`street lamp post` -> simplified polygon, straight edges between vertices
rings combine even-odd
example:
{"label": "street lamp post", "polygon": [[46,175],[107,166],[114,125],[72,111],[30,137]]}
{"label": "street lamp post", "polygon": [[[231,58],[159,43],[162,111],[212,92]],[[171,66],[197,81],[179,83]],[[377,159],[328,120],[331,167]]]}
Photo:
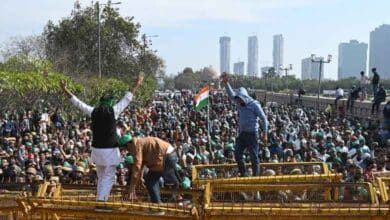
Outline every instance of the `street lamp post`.
{"label": "street lamp post", "polygon": [[288,67],[284,67],[280,66],[280,70],[283,71],[285,71],[286,83],[286,89],[289,90],[288,85],[288,72],[293,69],[292,63],[291,65],[290,63]]}
{"label": "street lamp post", "polygon": [[318,85],[317,102],[317,110],[319,110],[320,94],[321,79],[323,64],[328,63],[330,63],[332,59],[332,55],[328,55],[328,57],[326,61],[321,57],[317,58],[315,54],[312,54],[311,57],[311,62],[314,63],[319,63],[319,72]]}
{"label": "street lamp post", "polygon": [[[97,16],[98,24],[98,64],[99,78],[103,77],[102,76],[101,67],[101,33],[100,10],[100,6],[107,5],[109,4],[100,4],[98,0],[96,3]],[[120,2],[116,2],[114,3],[110,3],[110,5],[117,5],[122,3]]]}
{"label": "street lamp post", "polygon": [[146,48],[148,47],[149,43],[147,39],[150,38],[155,38],[160,36],[158,35],[149,35],[143,34],[142,37],[143,44],[142,51],[142,71],[145,71],[146,63]]}

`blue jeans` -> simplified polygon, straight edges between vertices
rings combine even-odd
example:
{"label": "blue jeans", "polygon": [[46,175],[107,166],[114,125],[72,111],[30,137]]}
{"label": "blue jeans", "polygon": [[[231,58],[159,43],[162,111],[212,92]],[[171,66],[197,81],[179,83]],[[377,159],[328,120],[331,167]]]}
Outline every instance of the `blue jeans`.
{"label": "blue jeans", "polygon": [[146,187],[148,191],[152,203],[161,203],[160,186],[160,185],[159,181],[161,177],[172,179],[178,179],[175,175],[175,170],[176,164],[178,161],[178,159],[176,155],[171,154],[166,156],[164,160],[164,170],[161,172],[149,171],[144,178]]}
{"label": "blue jeans", "polygon": [[259,148],[258,141],[259,137],[258,133],[241,132],[238,137],[236,143],[235,153],[235,157],[241,176],[248,176],[245,165],[245,162],[243,158],[244,151],[246,148],[249,153],[251,161],[253,176],[257,176],[260,174],[259,157]]}

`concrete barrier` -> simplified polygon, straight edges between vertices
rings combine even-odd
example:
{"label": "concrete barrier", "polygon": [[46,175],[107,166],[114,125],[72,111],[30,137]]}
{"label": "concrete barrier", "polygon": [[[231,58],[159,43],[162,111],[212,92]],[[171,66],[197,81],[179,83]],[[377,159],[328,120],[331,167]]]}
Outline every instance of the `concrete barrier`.
{"label": "concrete barrier", "polygon": [[[382,112],[384,107],[386,103],[384,101],[380,106],[380,110],[378,115],[371,115],[372,101],[363,101],[357,100],[354,104],[354,108],[352,114],[348,111],[346,114],[353,117],[376,120],[382,120],[383,116]],[[255,92],[257,99],[264,102],[276,102],[280,104],[295,104],[297,99],[298,99],[298,95],[294,94],[279,93],[269,92],[262,90],[256,90]],[[317,96],[310,96],[304,95],[306,96],[302,96],[302,105],[305,107],[317,108]],[[335,98],[329,97],[325,97],[321,96],[319,102],[319,109],[324,110],[330,104],[334,105]],[[346,109],[347,103],[347,99],[345,98],[338,101],[338,106],[344,106],[344,109]]]}

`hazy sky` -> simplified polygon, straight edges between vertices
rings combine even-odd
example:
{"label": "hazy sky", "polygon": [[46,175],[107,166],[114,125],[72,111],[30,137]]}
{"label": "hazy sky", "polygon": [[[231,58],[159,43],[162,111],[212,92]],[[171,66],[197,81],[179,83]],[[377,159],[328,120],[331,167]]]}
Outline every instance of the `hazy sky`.
{"label": "hazy sky", "polygon": [[[294,68],[293,73],[300,73],[301,67],[301,59],[313,53],[323,56],[333,55],[333,62],[325,66],[325,78],[335,78],[337,74],[338,44],[354,39],[368,43],[370,31],[381,24],[390,23],[390,0],[328,0],[324,1],[316,0],[119,0],[123,3],[119,6],[121,15],[132,16],[142,25],[142,33],[160,36],[153,39],[153,46],[166,63],[166,73],[175,74],[188,66],[198,69],[211,64],[219,70],[219,37],[223,35],[231,36],[231,63],[238,61],[247,61],[247,36],[252,35],[257,35],[259,40],[259,53],[260,67],[267,65],[272,65],[272,35],[277,34],[283,34],[285,39],[284,56],[285,64],[293,63]],[[21,36],[41,33],[45,24],[49,19],[56,22],[62,18],[69,15],[74,3],[74,0],[2,0],[0,6],[0,42],[4,42],[12,36]],[[90,5],[92,1],[80,0],[82,7]]]}

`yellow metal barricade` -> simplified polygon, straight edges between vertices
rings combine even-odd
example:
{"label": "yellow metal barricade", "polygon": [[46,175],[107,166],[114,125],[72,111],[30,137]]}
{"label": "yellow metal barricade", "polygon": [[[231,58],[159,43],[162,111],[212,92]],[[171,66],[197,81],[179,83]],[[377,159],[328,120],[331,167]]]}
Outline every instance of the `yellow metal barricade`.
{"label": "yellow metal barricade", "polygon": [[[329,174],[329,170],[326,163],[318,162],[301,162],[297,163],[260,163],[261,176],[265,176],[268,170],[272,170],[276,175],[281,176],[281,175],[286,176],[291,175],[294,171],[298,171],[298,174],[314,174],[325,175]],[[200,180],[211,179],[222,179],[236,177],[238,176],[238,169],[237,164],[215,164],[211,165],[195,165],[192,170],[192,181],[196,182]],[[251,164],[246,164],[247,168],[250,168]]]}
{"label": "yellow metal barricade", "polygon": [[341,174],[321,174],[319,175],[313,174],[309,175],[291,175],[269,176],[243,177],[228,178],[214,179],[199,179],[194,181],[193,184],[195,187],[199,186],[203,186],[208,183],[217,184],[258,184],[262,183],[283,182],[322,182],[320,181],[327,182],[339,182],[342,178]]}
{"label": "yellow metal barricade", "polygon": [[324,203],[329,202],[341,204],[378,204],[376,195],[371,183],[335,183],[315,182],[311,183],[303,182],[287,182],[283,183],[241,184],[220,184],[210,183],[209,193],[204,196],[209,198],[209,203],[217,202],[216,203],[222,202],[226,204],[245,203],[278,203],[282,204],[289,203]]}
{"label": "yellow metal barricade", "polygon": [[379,177],[377,178],[376,179],[376,186],[379,190],[379,193],[381,202],[386,203],[390,202],[389,201],[390,179],[390,177]]}
{"label": "yellow metal barricade", "polygon": [[[163,189],[161,192],[163,196],[167,194],[172,195],[185,195],[195,202],[187,204],[176,202],[166,202],[162,204],[147,203],[147,193],[141,191],[137,193],[139,199],[132,202],[127,201],[123,198],[124,186],[114,186],[112,192],[108,201],[103,203],[101,202],[96,202],[96,186],[90,185],[60,185],[52,186],[44,183],[41,188],[40,195],[26,198],[27,202],[31,207],[30,214],[38,218],[53,219],[84,219],[87,217],[91,217],[109,219],[199,219],[199,213],[197,208],[201,206],[200,202],[204,192],[200,190],[173,190]],[[94,210],[98,206],[110,209],[110,213],[101,213]],[[155,216],[155,213],[161,213],[162,211],[163,215]],[[45,192],[44,188],[48,189]]]}
{"label": "yellow metal barricade", "polygon": [[[225,184],[221,185],[210,182],[206,186],[205,193],[204,204],[205,219],[269,219],[272,215],[272,219],[375,219],[389,219],[389,207],[380,205],[377,200],[373,186],[369,183],[299,183],[293,182],[289,183],[251,184]],[[290,199],[282,197],[286,195],[290,196]]]}

